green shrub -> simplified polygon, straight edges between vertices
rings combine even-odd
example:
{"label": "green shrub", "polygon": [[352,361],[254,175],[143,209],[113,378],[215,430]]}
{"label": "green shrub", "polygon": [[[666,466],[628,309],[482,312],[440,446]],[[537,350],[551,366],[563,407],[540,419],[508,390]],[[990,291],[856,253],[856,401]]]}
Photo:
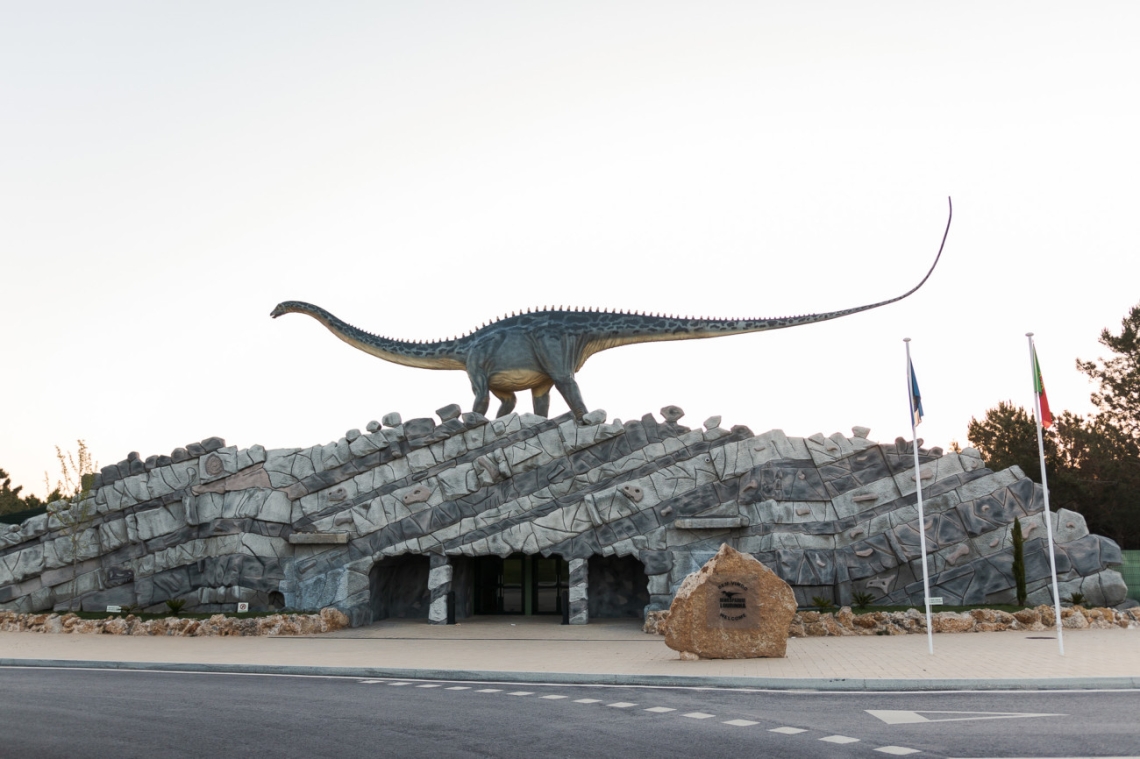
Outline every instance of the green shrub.
{"label": "green shrub", "polygon": [[852,601],[854,606],[859,609],[864,609],[876,600],[874,594],[863,591],[852,593]]}
{"label": "green shrub", "polygon": [[186,603],[185,599],[170,599],[165,602],[166,606],[170,609],[172,615],[177,616],[182,610]]}

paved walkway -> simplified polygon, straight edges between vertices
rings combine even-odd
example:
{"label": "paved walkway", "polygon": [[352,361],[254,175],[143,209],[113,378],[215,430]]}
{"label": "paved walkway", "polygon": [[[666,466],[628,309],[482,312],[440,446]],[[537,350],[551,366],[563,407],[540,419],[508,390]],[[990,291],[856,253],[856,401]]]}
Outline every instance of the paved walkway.
{"label": "paved walkway", "polygon": [[416,621],[388,620],[372,626],[311,637],[141,637],[77,634],[0,633],[0,665],[79,663],[85,666],[197,669],[221,671],[296,672],[447,679],[514,679],[526,681],[748,686],[765,688],[906,689],[1121,687],[1140,688],[1140,630],[1066,630],[1064,636],[1065,656],[1059,656],[1054,632],[1003,632],[934,635],[935,655],[929,655],[924,635],[790,639],[785,659],[680,661],[658,636],[644,635],[635,621],[597,621],[585,626],[560,626],[556,619],[487,617],[468,620],[456,626],[432,626]]}

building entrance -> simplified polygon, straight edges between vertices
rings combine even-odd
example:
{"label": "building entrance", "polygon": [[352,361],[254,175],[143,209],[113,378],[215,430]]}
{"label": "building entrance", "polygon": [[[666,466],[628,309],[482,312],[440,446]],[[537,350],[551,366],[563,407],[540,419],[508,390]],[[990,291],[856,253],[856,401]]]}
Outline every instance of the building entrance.
{"label": "building entrance", "polygon": [[568,585],[568,563],[559,557],[547,558],[516,553],[504,559],[497,557],[479,557],[474,560],[474,613],[478,615],[487,614],[521,614],[525,615],[562,614],[563,594]]}

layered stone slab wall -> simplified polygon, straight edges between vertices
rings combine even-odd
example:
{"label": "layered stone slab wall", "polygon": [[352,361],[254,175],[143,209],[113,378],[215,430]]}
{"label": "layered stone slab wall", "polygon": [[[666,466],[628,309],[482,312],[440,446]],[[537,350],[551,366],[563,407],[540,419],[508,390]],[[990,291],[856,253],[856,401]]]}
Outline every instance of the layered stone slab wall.
{"label": "layered stone slab wall", "polygon": [[[571,618],[585,623],[590,599],[585,560],[592,556],[633,556],[646,568],[650,610],[667,608],[682,579],[709,559],[723,542],[753,555],[792,585],[802,605],[818,594],[847,605],[853,592],[870,592],[884,603],[918,603],[922,597],[912,450],[906,440],[884,445],[867,440],[867,431],[795,439],[776,429],[755,437],[746,427],[722,428],[715,417],[700,430],[683,427],[676,406],[663,409],[667,422],[650,415],[624,423],[594,411],[581,426],[567,416],[553,419],[514,414],[492,421],[450,405],[435,419],[402,420],[395,413],[326,445],[300,449],[235,448],[216,437],[145,460],[135,454],[98,474],[75,562],[63,522],[43,514],[0,534],[0,608],[24,612],[127,605],[159,611],[167,599],[184,598],[187,610],[224,611],[245,600],[255,609],[337,607],[357,625],[372,621],[370,570],[385,557],[413,554],[432,556],[427,617],[439,622],[453,584],[451,557],[522,554],[560,555],[571,562]],[[960,454],[922,449],[920,455],[933,592],[949,604],[1013,600],[1009,527],[1020,516],[1026,536],[1026,563],[1031,603],[1048,602],[1042,491],[1016,468],[992,473],[971,448]],[[1111,540],[1089,534],[1080,515],[1063,510],[1053,516],[1063,594],[1079,590],[1091,604],[1118,604],[1127,592],[1117,571],[1121,552]]]}

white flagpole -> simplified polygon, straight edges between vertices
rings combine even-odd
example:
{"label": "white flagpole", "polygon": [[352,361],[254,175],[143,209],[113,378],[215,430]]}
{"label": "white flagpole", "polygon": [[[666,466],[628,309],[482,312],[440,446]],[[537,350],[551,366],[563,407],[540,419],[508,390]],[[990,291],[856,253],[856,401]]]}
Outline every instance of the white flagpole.
{"label": "white flagpole", "polygon": [[919,525],[920,547],[922,562],[925,611],[929,653],[933,656],[933,635],[925,532],[926,528],[922,495],[918,439],[916,429],[913,383],[913,371],[909,348],[910,338],[903,338],[906,345],[907,365],[906,387],[909,401],[912,438]]}
{"label": "white flagpole", "polygon": [[1063,631],[1052,528],[1052,523],[1046,473],[1045,457],[1043,443],[1042,413],[1038,388],[1038,369],[1033,338],[1034,332],[1026,333],[1029,344],[1031,367],[1034,384],[1034,403],[1037,437],[1040,459],[1041,481],[1044,500],[1044,518],[1046,526],[1054,605],[1056,629],[1060,655],[1064,656]]}

